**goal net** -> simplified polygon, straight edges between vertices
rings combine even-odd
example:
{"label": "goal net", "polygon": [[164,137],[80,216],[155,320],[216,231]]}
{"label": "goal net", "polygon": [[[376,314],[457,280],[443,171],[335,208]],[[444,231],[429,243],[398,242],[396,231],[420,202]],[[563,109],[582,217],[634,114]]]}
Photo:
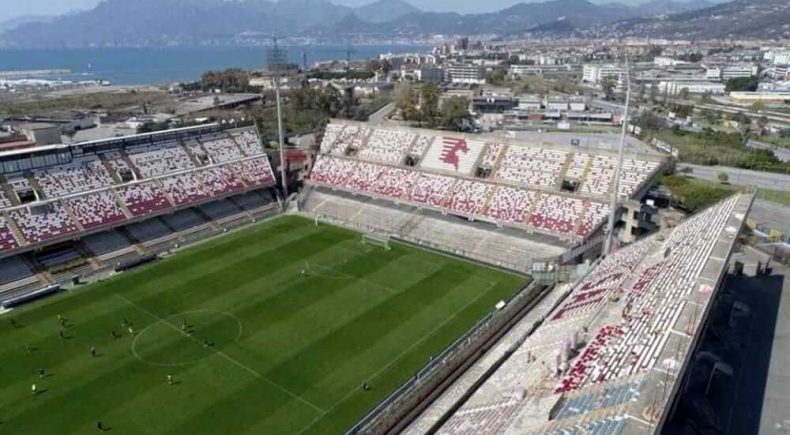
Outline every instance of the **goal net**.
{"label": "goal net", "polygon": [[362,243],[366,245],[371,245],[380,247],[389,250],[391,249],[390,244],[390,238],[387,234],[372,233],[362,234]]}

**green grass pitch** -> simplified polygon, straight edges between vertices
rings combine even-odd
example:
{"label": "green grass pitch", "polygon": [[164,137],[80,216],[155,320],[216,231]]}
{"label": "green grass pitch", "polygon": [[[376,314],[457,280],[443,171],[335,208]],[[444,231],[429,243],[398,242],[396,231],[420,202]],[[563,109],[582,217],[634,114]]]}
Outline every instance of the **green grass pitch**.
{"label": "green grass pitch", "polygon": [[[0,434],[83,434],[96,432],[99,420],[114,434],[211,434],[342,433],[491,309],[496,302],[512,295],[525,278],[395,243],[391,250],[361,244],[361,234],[297,217],[280,217],[193,247],[153,264],[0,316]],[[66,319],[65,338],[60,339],[59,313]],[[362,383],[368,382],[372,390],[363,392]],[[131,322],[133,334],[121,323]],[[38,395],[31,392],[32,383],[37,385]]]}

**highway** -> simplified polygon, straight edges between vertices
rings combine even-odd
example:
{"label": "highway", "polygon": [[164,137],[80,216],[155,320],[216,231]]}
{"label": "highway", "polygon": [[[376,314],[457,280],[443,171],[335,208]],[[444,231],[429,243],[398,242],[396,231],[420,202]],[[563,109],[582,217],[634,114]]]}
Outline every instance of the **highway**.
{"label": "highway", "polygon": [[691,172],[686,174],[693,177],[711,181],[719,181],[718,177],[721,172],[727,173],[729,178],[728,182],[735,185],[741,185],[754,186],[771,190],[790,191],[790,175],[756,171],[723,166],[704,166],[681,163],[677,163],[677,170],[683,173],[685,168],[691,169]]}

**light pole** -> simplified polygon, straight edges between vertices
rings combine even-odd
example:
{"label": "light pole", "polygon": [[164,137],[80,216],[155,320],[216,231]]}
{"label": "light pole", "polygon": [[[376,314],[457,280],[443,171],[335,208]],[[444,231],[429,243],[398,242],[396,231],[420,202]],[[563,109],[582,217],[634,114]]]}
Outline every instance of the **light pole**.
{"label": "light pole", "polygon": [[283,124],[280,89],[280,75],[285,66],[286,58],[286,53],[284,49],[279,48],[277,38],[273,37],[273,47],[269,50],[267,62],[268,69],[273,73],[273,79],[275,90],[276,104],[278,127],[278,134],[280,166],[283,197],[287,202],[288,192],[284,144],[285,134]]}
{"label": "light pole", "polygon": [[603,254],[608,255],[612,248],[615,219],[617,212],[617,206],[621,173],[623,161],[624,147],[626,137],[628,121],[628,116],[631,90],[627,52],[624,54],[625,65],[625,69],[624,73],[626,85],[626,94],[622,128],[619,146],[617,167],[614,176],[613,190],[611,195],[610,204],[610,213],[607,226],[607,232],[604,247]]}

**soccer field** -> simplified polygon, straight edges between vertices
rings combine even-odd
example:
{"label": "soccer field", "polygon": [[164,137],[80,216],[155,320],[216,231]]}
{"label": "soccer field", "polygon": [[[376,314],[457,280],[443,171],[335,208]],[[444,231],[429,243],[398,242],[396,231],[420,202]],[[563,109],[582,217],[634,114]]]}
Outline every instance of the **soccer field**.
{"label": "soccer field", "polygon": [[[0,316],[0,434],[81,434],[97,432],[97,420],[116,434],[226,434],[342,433],[492,308],[497,301],[507,298],[525,282],[525,278],[396,243],[391,250],[361,244],[361,234],[295,217],[280,217],[196,246],[161,261]],[[58,314],[66,318],[62,339]],[[371,391],[362,391],[366,381]],[[39,393],[30,392],[35,383]]]}

